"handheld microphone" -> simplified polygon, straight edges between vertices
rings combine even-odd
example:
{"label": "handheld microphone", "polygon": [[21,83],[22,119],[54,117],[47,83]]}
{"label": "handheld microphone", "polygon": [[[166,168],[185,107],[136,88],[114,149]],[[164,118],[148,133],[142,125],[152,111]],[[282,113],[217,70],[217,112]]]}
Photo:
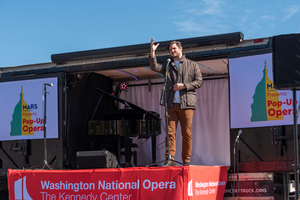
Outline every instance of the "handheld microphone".
{"label": "handheld microphone", "polygon": [[167,77],[168,70],[169,68],[169,64],[171,61],[171,59],[169,57],[167,60],[166,69],[166,73],[165,77]]}
{"label": "handheld microphone", "polygon": [[52,83],[48,84],[50,83],[45,83],[43,84],[51,87],[54,85]]}
{"label": "handheld microphone", "polygon": [[171,59],[169,58],[168,57],[166,66],[168,67],[170,62],[171,62]]}

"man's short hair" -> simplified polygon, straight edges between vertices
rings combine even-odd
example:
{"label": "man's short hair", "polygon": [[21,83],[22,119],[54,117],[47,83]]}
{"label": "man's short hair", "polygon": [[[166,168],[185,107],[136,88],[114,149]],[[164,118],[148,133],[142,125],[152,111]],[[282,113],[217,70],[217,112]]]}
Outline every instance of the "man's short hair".
{"label": "man's short hair", "polygon": [[174,44],[176,44],[177,47],[180,48],[182,47],[182,45],[180,41],[172,41],[168,44],[167,49],[168,50],[170,49],[168,48]]}

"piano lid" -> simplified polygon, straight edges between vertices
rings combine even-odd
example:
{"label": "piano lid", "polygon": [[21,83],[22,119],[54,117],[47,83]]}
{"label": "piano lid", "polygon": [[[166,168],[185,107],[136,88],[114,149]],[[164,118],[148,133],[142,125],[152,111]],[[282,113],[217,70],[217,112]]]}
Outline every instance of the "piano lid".
{"label": "piano lid", "polygon": [[133,109],[120,109],[116,112],[108,113],[105,114],[104,119],[107,120],[113,120],[130,119],[143,119],[143,113],[140,112],[140,111]]}
{"label": "piano lid", "polygon": [[126,106],[130,105],[130,108],[135,109],[137,111],[138,111],[143,114],[151,115],[154,119],[159,120],[160,120],[162,119],[158,117],[160,116],[155,115],[154,112],[149,112],[138,106],[132,103],[120,98],[110,94],[105,91],[102,90],[96,87],[95,88],[95,89],[111,97],[121,103],[122,103]]}

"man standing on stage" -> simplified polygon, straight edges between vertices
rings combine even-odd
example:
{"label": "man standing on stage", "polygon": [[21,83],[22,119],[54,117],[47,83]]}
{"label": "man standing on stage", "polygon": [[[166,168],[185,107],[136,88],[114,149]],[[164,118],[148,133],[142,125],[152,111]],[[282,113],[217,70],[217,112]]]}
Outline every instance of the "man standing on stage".
{"label": "man standing on stage", "polygon": [[[174,160],[176,149],[176,133],[178,121],[180,120],[182,137],[182,160],[185,165],[189,165],[192,149],[192,123],[193,113],[196,108],[196,102],[197,102],[195,89],[199,88],[202,84],[202,75],[197,63],[186,58],[182,51],[182,46],[180,41],[171,41],[167,47],[169,53],[172,58],[168,68],[166,88],[166,94],[168,117],[169,140],[171,160]],[[166,74],[167,61],[161,65],[157,63],[155,52],[160,43],[154,44],[154,40],[152,37],[150,47],[150,58],[149,58],[151,70]],[[164,166],[175,166],[174,162],[169,161],[164,164]],[[168,154],[167,137],[166,140],[166,158],[168,158]]]}

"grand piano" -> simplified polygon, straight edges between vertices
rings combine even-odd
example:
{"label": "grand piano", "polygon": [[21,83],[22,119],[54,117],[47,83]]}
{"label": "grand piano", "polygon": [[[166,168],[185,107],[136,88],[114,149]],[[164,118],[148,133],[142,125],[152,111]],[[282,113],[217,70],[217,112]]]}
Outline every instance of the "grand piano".
{"label": "grand piano", "polygon": [[[132,147],[137,148],[137,145],[132,143],[132,138],[143,139],[147,139],[151,138],[152,145],[152,162],[155,163],[156,161],[156,137],[161,134],[161,120],[158,114],[154,112],[145,110],[141,108],[134,104],[110,94],[98,88],[94,88],[98,91],[102,93],[102,94],[99,100],[100,101],[103,94],[110,96],[113,99],[125,105],[125,109],[120,109],[116,112],[110,113],[105,114],[104,120],[93,120],[93,117],[88,123],[88,132],[90,137],[92,137],[93,145],[95,149],[103,150],[104,149],[108,150],[114,153],[117,157],[118,163],[120,163],[120,158],[122,154],[121,149],[125,149],[125,166],[131,166]],[[97,106],[95,110],[96,111],[98,106]]]}

